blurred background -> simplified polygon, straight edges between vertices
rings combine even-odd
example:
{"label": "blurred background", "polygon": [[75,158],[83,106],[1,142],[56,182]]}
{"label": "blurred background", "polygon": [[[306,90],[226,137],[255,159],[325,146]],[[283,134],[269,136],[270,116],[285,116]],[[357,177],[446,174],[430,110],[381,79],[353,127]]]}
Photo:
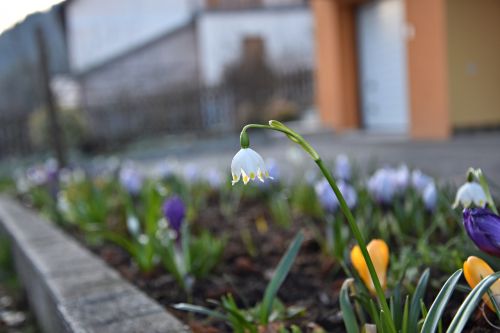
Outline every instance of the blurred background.
{"label": "blurred background", "polygon": [[5,22],[0,38],[0,159],[49,153],[63,160],[68,151],[89,155],[117,151],[130,144],[149,140],[151,146],[163,145],[165,136],[177,143],[187,134],[196,139],[211,137],[220,138],[236,133],[242,124],[277,119],[290,122],[313,133],[326,130],[336,133],[370,133],[362,141],[373,140],[372,133],[395,136],[409,140],[449,140],[464,132],[482,132],[500,127],[500,2],[495,0],[147,0],[58,0],[47,10],[34,13],[36,1],[4,1],[4,16],[17,9],[16,24]]}

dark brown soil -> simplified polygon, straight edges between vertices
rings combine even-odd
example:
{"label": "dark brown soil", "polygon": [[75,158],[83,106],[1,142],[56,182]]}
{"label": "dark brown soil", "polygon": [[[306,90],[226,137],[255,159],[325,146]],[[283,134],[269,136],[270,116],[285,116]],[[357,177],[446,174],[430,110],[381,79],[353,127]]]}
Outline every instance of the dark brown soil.
{"label": "dark brown soil", "polygon": [[[332,260],[323,254],[310,228],[310,222],[298,216],[290,229],[281,228],[271,222],[264,223],[268,231],[258,230],[255,220],[271,221],[266,210],[256,202],[246,202],[243,209],[229,222],[220,213],[217,204],[209,204],[195,221],[192,227],[202,226],[217,234],[226,234],[229,238],[222,261],[213,274],[205,279],[195,283],[191,303],[210,307],[208,299],[218,299],[228,293],[232,293],[240,304],[252,306],[261,300],[266,286],[273,271],[287,247],[299,229],[304,231],[305,239],[300,252],[290,273],[278,294],[279,299],[287,305],[301,306],[307,309],[304,315],[292,321],[303,328],[319,325],[328,332],[345,332],[338,301],[338,294],[345,275]],[[190,325],[194,332],[211,333],[232,331],[226,324],[212,319],[174,310],[171,306],[176,303],[188,301],[187,296],[171,276],[161,267],[151,273],[141,273],[133,263],[129,255],[115,245],[108,244],[91,248],[125,277]],[[484,320],[482,313],[477,310],[465,332],[496,332]],[[249,230],[257,253],[252,257],[241,239],[241,231],[245,229]],[[445,326],[459,306],[465,295],[459,293],[454,297],[445,318]],[[433,293],[426,303],[430,304],[437,293]],[[496,323],[494,316],[490,316],[491,321]]]}

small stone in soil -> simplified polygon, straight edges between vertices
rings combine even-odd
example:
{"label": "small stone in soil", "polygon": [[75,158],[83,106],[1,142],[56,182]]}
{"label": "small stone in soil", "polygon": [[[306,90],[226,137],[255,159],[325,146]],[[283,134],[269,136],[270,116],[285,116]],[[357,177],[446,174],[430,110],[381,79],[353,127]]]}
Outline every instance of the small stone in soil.
{"label": "small stone in soil", "polygon": [[329,297],[326,293],[323,292],[319,294],[319,298],[321,302],[322,303],[326,305],[330,304],[331,302],[330,298]]}
{"label": "small stone in soil", "polygon": [[245,257],[238,257],[235,262],[235,265],[236,273],[243,273],[256,272],[258,271],[253,263],[249,258]]}

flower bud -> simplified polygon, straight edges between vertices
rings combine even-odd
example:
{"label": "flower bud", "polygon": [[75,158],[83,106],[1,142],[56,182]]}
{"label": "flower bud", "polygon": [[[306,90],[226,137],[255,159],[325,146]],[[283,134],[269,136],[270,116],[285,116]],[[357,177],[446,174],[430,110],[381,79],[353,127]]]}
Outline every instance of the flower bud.
{"label": "flower bud", "polygon": [[500,217],[489,210],[485,208],[471,208],[473,209],[466,208],[463,213],[463,221],[465,229],[468,235],[478,248],[484,252],[496,256],[500,256]]}

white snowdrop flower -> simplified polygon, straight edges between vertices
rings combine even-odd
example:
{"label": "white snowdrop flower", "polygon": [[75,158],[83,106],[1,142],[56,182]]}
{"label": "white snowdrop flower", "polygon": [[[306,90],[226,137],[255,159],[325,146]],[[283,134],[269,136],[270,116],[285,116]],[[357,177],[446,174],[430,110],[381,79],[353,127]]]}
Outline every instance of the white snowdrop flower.
{"label": "white snowdrop flower", "polygon": [[19,170],[15,170],[14,175],[17,191],[20,193],[24,193],[28,192],[31,187],[31,184],[29,180],[22,171],[18,169]]}
{"label": "white snowdrop flower", "polygon": [[484,207],[487,201],[486,195],[484,191],[480,185],[476,182],[467,182],[460,187],[457,191],[455,201],[452,208],[456,208],[460,203],[464,208],[468,208],[472,203],[479,207]]}
{"label": "white snowdrop flower", "polygon": [[57,200],[57,207],[59,211],[60,212],[65,215],[69,215],[71,212],[70,203],[67,197],[67,195],[65,191],[61,191],[58,193]]}
{"label": "white snowdrop flower", "polygon": [[147,235],[143,234],[141,234],[137,239],[140,244],[145,245],[149,243],[149,237]]}
{"label": "white snowdrop flower", "polygon": [[257,178],[263,183],[265,178],[273,179],[268,172],[263,159],[259,154],[250,148],[241,148],[235,156],[233,157],[231,165],[232,180],[232,184],[235,184],[242,178],[244,184],[247,184],[250,180],[254,180]]}
{"label": "white snowdrop flower", "polygon": [[161,229],[167,229],[168,227],[168,223],[165,218],[161,218],[158,222],[158,228]]}
{"label": "white snowdrop flower", "polygon": [[126,222],[128,230],[132,235],[138,235],[140,232],[140,223],[138,219],[135,215],[129,215],[127,218]]}

